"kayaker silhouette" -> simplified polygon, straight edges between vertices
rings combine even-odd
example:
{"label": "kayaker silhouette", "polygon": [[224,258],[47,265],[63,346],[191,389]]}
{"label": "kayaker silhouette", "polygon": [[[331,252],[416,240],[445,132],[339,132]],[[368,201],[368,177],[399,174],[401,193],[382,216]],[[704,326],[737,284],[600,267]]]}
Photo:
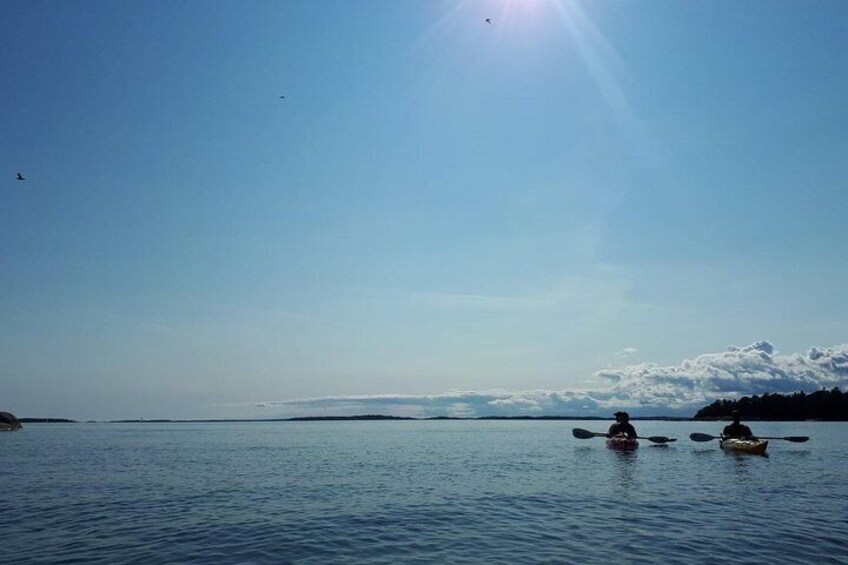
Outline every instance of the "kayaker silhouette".
{"label": "kayaker silhouette", "polygon": [[626,435],[628,438],[635,439],[638,435],[633,425],[629,421],[629,414],[626,412],[615,412],[616,423],[610,426],[608,433],[610,437],[613,437],[621,435]]}
{"label": "kayaker silhouette", "polygon": [[736,410],[731,411],[732,423],[724,428],[722,432],[722,437],[726,438],[743,439],[755,439],[754,435],[749,427],[740,423],[740,412]]}

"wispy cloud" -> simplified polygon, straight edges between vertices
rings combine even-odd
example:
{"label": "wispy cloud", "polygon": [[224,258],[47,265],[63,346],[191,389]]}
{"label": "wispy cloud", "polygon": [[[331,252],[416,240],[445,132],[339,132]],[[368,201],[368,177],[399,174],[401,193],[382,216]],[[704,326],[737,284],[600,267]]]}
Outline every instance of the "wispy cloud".
{"label": "wispy cloud", "polygon": [[434,305],[449,306],[455,306],[484,309],[511,310],[515,309],[520,310],[553,307],[557,302],[553,300],[538,298],[513,297],[464,294],[434,293],[416,292],[411,294],[413,299],[423,301]]}
{"label": "wispy cloud", "polygon": [[640,364],[599,371],[595,377],[607,383],[606,387],[585,390],[481,391],[455,391],[432,395],[405,395],[395,394],[340,396],[280,401],[264,401],[267,410],[278,410],[281,416],[333,414],[344,415],[371,413],[425,417],[432,416],[560,415],[581,416],[603,416],[618,408],[627,408],[635,415],[674,415],[691,416],[698,408],[717,399],[775,392],[815,391],[823,387],[848,386],[848,344],[832,347],[814,347],[804,354],[779,354],[768,341],[760,341],[744,347],[730,346],[724,352],[703,354],[673,366]]}
{"label": "wispy cloud", "polygon": [[590,312],[603,317],[613,317],[627,304],[626,295],[633,285],[626,273],[616,266],[604,264],[597,264],[584,274],[564,277],[553,286],[515,295],[478,294],[474,293],[431,292],[418,290],[389,292],[385,295],[398,297],[435,307],[486,310],[532,311],[554,310],[576,312]]}

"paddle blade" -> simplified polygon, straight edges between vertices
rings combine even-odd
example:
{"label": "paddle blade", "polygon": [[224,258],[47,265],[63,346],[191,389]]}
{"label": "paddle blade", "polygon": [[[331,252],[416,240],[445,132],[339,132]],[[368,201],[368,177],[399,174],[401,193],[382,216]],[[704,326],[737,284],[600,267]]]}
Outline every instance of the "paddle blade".
{"label": "paddle blade", "polygon": [[670,438],[663,436],[650,436],[645,439],[647,439],[652,442],[657,443],[667,443],[677,441],[677,439],[675,438]]}
{"label": "paddle blade", "polygon": [[589,439],[597,436],[598,435],[587,430],[582,429],[578,428],[574,428],[572,431],[573,436],[580,439]]}
{"label": "paddle blade", "polygon": [[717,436],[701,433],[693,433],[689,436],[692,441],[701,442],[710,441],[717,438]]}

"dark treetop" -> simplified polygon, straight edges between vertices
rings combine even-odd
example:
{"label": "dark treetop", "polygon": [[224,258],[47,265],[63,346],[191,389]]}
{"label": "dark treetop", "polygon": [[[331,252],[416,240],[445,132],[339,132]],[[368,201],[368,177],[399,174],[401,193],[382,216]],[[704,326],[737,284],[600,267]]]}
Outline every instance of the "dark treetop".
{"label": "dark treetop", "polygon": [[717,419],[729,417],[732,410],[739,410],[742,419],[755,420],[801,421],[806,420],[839,421],[848,421],[848,396],[837,387],[831,390],[825,389],[808,394],[801,392],[785,395],[776,393],[742,398],[738,400],[721,399],[699,410],[694,419]]}

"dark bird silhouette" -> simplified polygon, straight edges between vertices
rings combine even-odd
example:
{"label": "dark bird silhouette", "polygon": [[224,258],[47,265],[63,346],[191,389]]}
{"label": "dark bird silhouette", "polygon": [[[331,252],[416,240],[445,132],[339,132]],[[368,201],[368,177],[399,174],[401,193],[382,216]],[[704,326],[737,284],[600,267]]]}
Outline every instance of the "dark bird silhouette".
{"label": "dark bird silhouette", "polygon": [[490,18],[487,18],[485,19],[486,23],[490,24],[492,23]]}
{"label": "dark bird silhouette", "polygon": [[20,172],[18,172],[17,175],[17,179],[18,181],[22,181],[26,180]]}
{"label": "dark bird silhouette", "polygon": [[278,97],[281,99],[285,99],[286,97],[282,95]]}

